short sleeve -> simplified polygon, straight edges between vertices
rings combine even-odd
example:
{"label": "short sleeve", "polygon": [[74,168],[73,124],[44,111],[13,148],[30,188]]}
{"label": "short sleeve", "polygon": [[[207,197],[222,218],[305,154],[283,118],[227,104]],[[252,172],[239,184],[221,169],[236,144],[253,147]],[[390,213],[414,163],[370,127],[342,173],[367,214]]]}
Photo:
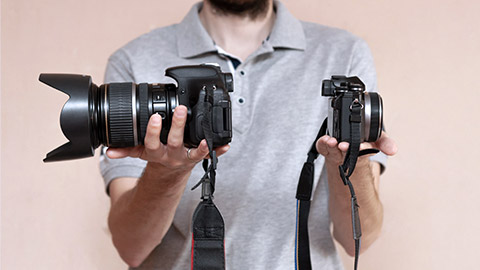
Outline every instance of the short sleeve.
{"label": "short sleeve", "polygon": [[109,186],[111,182],[117,178],[126,177],[140,178],[142,175],[147,162],[138,158],[130,158],[130,157],[118,159],[110,159],[105,153],[107,147],[102,147],[102,153],[100,157],[100,171],[104,181],[107,194],[109,193]]}
{"label": "short sleeve", "polygon": [[131,70],[130,60],[127,54],[121,49],[110,56],[108,60],[104,78],[104,83],[119,82],[135,82],[134,76]]}
{"label": "short sleeve", "polygon": [[366,91],[371,92],[377,92],[377,76],[373,58],[370,50],[366,42],[361,39],[357,39],[354,45],[353,50],[352,56],[350,61],[349,76],[357,76],[365,83],[366,87]]}

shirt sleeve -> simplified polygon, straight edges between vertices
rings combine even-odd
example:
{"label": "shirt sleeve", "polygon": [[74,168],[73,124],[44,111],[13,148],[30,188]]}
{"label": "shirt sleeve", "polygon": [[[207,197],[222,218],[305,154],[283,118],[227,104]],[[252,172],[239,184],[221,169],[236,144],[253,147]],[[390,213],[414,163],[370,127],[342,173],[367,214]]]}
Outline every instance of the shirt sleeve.
{"label": "shirt sleeve", "polygon": [[108,195],[109,193],[109,186],[112,181],[118,178],[125,177],[129,177],[138,178],[142,175],[147,162],[138,158],[130,158],[130,157],[118,159],[110,159],[105,153],[107,148],[103,147],[101,152],[100,161],[100,171],[105,183],[105,188]]}
{"label": "shirt sleeve", "polygon": [[104,78],[104,83],[119,82],[136,82],[132,71],[130,60],[127,53],[120,49],[110,56],[108,60]]}

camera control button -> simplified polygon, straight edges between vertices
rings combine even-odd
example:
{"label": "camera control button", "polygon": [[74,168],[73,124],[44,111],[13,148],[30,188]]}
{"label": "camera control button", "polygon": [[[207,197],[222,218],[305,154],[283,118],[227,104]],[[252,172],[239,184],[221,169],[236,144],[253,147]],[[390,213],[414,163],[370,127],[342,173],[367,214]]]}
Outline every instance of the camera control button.
{"label": "camera control button", "polygon": [[154,101],[159,102],[166,102],[166,100],[165,95],[159,94],[154,94]]}

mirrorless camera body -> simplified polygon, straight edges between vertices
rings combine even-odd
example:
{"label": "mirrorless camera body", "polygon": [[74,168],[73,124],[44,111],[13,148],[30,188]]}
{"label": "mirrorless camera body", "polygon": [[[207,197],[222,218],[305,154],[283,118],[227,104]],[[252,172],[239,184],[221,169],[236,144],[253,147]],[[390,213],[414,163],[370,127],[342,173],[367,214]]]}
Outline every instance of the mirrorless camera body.
{"label": "mirrorless camera body", "polygon": [[329,102],[328,122],[327,129],[329,135],[336,138],[339,142],[344,141],[349,142],[351,135],[351,127],[350,120],[352,116],[352,109],[355,104],[361,106],[361,126],[360,130],[361,138],[361,142],[375,142],[381,135],[383,124],[383,104],[381,96],[378,93],[365,91],[365,85],[358,77],[332,76],[330,80],[324,80],[322,84],[322,96],[330,97]]}
{"label": "mirrorless camera body", "polygon": [[[70,96],[61,111],[60,122],[62,130],[69,141],[63,145],[48,153],[44,162],[74,159],[93,156],[96,148],[101,145],[112,147],[129,147],[143,144],[148,121],[152,114],[157,113],[161,115],[163,120],[160,141],[166,145],[174,110],[177,106],[182,105],[187,106],[188,114],[184,135],[184,142],[187,147],[196,147],[205,137],[202,122],[207,113],[206,108],[210,107],[210,118],[214,147],[228,144],[232,139],[231,104],[229,92],[233,92],[233,76],[229,73],[223,73],[218,65],[210,64],[179,66],[166,69],[166,75],[174,79],[177,84],[143,83],[138,84],[127,82],[105,84],[98,86],[93,84],[90,76],[69,74],[41,74],[38,80]],[[212,97],[207,95],[207,91],[213,93]]]}

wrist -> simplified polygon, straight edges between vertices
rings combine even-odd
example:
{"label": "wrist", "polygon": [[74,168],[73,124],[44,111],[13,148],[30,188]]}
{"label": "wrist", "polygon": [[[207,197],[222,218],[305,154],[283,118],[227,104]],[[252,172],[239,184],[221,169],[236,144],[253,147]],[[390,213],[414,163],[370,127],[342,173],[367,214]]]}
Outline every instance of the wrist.
{"label": "wrist", "polygon": [[172,162],[171,164],[149,161],[148,160],[145,170],[146,171],[152,174],[157,175],[176,175],[189,174],[194,167],[195,167],[196,163],[186,163],[188,164],[177,162]]}
{"label": "wrist", "polygon": [[369,156],[359,156],[357,160],[356,167],[361,168],[365,167],[366,168],[370,168],[370,160]]}
{"label": "wrist", "polygon": [[147,191],[151,193],[167,195],[173,195],[183,191],[190,174],[193,167],[189,168],[185,167],[179,168],[171,168],[159,163],[152,162],[148,162],[143,174],[139,181],[139,186]]}

